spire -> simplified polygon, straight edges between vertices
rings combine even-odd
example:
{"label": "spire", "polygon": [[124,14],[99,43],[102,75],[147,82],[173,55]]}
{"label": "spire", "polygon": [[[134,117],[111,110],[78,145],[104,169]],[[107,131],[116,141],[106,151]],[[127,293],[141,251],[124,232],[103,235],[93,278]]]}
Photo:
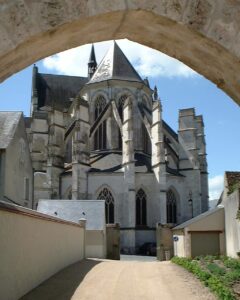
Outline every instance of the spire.
{"label": "spire", "polygon": [[154,90],[153,97],[155,101],[159,100],[158,96],[158,92],[157,87],[155,84]]}
{"label": "spire", "polygon": [[92,44],[90,55],[88,63],[88,78],[91,79],[97,67],[97,65],[95,53],[94,45]]}
{"label": "spire", "polygon": [[37,90],[38,84],[38,68],[34,63],[32,74],[32,87],[31,104],[31,109],[30,114],[32,117],[33,112],[37,110],[38,108],[38,88]]}
{"label": "spire", "polygon": [[101,81],[113,79],[130,81],[134,81],[143,82],[143,81],[137,72],[128,60],[116,42],[114,41],[112,46],[108,51],[96,70],[89,83],[99,82]]}
{"label": "spire", "polygon": [[36,64],[34,64],[32,74],[32,97],[37,97],[37,80],[38,66],[37,68]]}

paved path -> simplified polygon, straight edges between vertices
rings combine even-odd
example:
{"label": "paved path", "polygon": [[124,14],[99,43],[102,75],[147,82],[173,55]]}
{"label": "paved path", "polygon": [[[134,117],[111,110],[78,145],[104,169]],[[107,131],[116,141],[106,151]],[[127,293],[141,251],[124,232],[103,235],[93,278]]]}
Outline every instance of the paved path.
{"label": "paved path", "polygon": [[188,300],[215,300],[216,298],[195,278],[191,274],[179,267],[169,262],[120,261],[100,260],[94,260],[88,259],[73,265],[65,269],[54,276],[24,297],[20,300],[116,300]]}

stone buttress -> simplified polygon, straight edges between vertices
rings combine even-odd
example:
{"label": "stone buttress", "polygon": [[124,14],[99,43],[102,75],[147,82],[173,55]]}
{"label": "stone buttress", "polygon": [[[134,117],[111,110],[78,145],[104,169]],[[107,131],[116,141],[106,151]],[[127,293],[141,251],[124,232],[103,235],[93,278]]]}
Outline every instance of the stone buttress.
{"label": "stone buttress", "polygon": [[152,151],[152,169],[154,173],[154,178],[153,187],[155,191],[155,202],[156,200],[155,207],[155,211],[153,212],[155,215],[155,219],[159,221],[160,223],[165,224],[166,222],[166,166],[165,159],[164,140],[162,126],[162,110],[160,100],[154,100],[152,108],[152,125],[151,129]]}
{"label": "stone buttress", "polygon": [[88,102],[81,98],[76,100],[78,101],[77,106],[75,118],[76,118],[75,122],[75,126],[73,134],[72,160],[72,199],[88,199],[88,176],[87,176],[89,169],[89,157],[90,153],[89,146],[89,136],[90,132],[89,115],[89,107]]}
{"label": "stone buttress", "polygon": [[135,167],[134,154],[133,131],[133,105],[132,100],[129,96],[125,101],[123,108],[123,122],[122,129],[123,127],[122,146],[122,163],[124,171],[124,210],[123,222],[122,226],[125,231],[123,237],[124,238],[123,245],[124,247],[124,244],[128,245],[130,251],[134,251],[135,247],[135,233],[134,229],[136,224],[135,215],[136,208],[135,207]]}

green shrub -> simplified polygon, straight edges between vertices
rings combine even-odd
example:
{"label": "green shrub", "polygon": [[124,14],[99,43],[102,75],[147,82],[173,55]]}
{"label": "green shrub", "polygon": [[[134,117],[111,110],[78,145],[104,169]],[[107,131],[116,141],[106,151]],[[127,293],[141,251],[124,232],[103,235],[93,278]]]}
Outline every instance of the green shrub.
{"label": "green shrub", "polygon": [[[226,283],[223,279],[226,272],[224,269],[213,263],[208,264],[207,267],[208,271],[202,269],[198,262],[199,258],[198,260],[192,260],[188,258],[173,257],[171,261],[183,267],[194,274],[200,280],[207,286],[211,289],[210,290],[217,294],[219,299],[222,300],[234,300],[236,299],[232,293],[230,289],[226,284]],[[216,258],[210,257],[208,256],[206,260],[204,257],[204,260],[208,261],[212,261]]]}
{"label": "green shrub", "polygon": [[227,257],[225,258],[222,259],[222,260],[224,264],[227,268],[238,270],[240,270],[240,261],[239,259],[235,259]]}
{"label": "green shrub", "polygon": [[218,295],[219,299],[224,300],[234,300],[236,299],[229,288],[225,286],[224,285],[220,279],[216,276],[215,275],[211,275],[209,279],[207,280],[207,284],[210,289],[211,290]]}
{"label": "green shrub", "polygon": [[211,263],[207,265],[207,269],[212,273],[215,275],[220,276],[224,276],[226,272],[227,271],[216,264],[215,263]]}
{"label": "green shrub", "polygon": [[240,279],[240,270],[234,270],[227,272],[223,279],[226,283],[228,285],[232,285],[235,281],[239,281]]}

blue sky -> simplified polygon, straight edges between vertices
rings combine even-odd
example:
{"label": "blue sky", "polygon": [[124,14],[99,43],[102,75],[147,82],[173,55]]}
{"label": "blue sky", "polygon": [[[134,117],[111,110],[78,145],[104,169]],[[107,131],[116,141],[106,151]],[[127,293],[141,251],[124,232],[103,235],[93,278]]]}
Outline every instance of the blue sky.
{"label": "blue sky", "polygon": [[[118,43],[128,58],[143,78],[147,76],[152,87],[157,86],[163,107],[163,117],[173,129],[177,131],[178,125],[178,110],[182,108],[195,107],[197,114],[202,114],[204,118],[205,130],[207,146],[210,193],[211,198],[216,198],[219,194],[223,187],[223,175],[226,170],[240,170],[240,157],[239,153],[240,145],[240,112],[239,107],[228,96],[209,81],[184,65],[177,61],[159,52],[126,40],[120,40]],[[0,111],[7,111],[15,110],[22,111],[28,117],[30,109],[31,87],[31,79],[32,65],[6,80],[0,86]],[[86,45],[53,56],[38,62],[39,72],[46,73],[64,74],[73,75],[86,76],[87,68],[86,68],[90,50],[90,45]],[[103,42],[95,45],[96,55],[99,63],[112,42]]]}

